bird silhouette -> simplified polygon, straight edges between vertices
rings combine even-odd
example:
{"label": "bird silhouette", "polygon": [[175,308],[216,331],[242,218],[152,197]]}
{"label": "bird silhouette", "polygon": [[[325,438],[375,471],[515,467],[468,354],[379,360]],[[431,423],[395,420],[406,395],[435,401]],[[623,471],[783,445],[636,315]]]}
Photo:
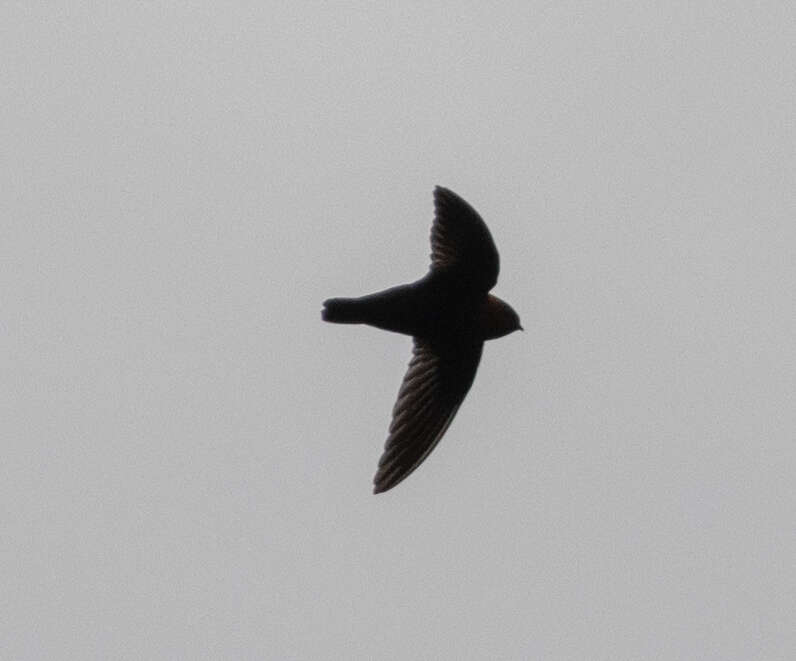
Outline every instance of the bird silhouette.
{"label": "bird silhouette", "polygon": [[450,190],[437,186],[434,191],[435,216],[431,230],[431,263],[428,273],[418,281],[357,298],[330,298],[323,303],[322,320],[335,323],[362,324],[413,336],[413,354],[393,409],[389,432],[374,480],[374,494],[388,491],[409,476],[426,458],[442,438],[473,382],[485,340],[494,339],[522,329],[518,315],[506,302],[488,293],[496,284],[499,271],[499,255],[487,226],[478,214],[467,202]]}

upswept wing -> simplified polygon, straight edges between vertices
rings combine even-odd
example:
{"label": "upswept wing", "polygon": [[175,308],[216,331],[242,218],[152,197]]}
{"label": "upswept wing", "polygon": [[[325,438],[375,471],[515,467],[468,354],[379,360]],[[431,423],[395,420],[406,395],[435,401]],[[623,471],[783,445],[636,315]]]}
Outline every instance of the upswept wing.
{"label": "upswept wing", "polygon": [[437,186],[434,191],[435,217],[431,231],[431,270],[444,270],[454,274],[457,279],[478,291],[485,292],[490,290],[497,282],[499,270],[499,256],[495,245],[487,226],[479,215],[467,202],[450,190]]}

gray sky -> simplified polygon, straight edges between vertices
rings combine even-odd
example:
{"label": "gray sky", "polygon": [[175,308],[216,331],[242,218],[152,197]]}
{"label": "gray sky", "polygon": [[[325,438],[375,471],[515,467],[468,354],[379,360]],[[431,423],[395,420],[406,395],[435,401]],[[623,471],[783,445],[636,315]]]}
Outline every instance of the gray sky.
{"label": "gray sky", "polygon": [[[796,121],[796,11],[790,3],[703,2],[341,3],[4,3],[0,7],[2,152],[0,163],[0,398],[3,446],[0,474],[0,657],[4,659],[792,659],[796,648],[796,407]],[[393,491],[374,498],[370,486],[412,342],[368,328],[323,325],[319,305],[328,296],[363,294],[420,277],[427,269],[433,185],[446,185],[470,201],[488,222],[502,256],[497,292],[517,309],[527,331],[487,344],[475,384],[442,443],[419,470]]]}

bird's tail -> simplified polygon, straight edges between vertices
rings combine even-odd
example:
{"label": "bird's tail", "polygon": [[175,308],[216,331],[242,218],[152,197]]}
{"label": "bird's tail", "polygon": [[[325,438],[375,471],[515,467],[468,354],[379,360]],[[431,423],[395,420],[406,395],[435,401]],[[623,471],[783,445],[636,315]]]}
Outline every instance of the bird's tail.
{"label": "bird's tail", "polygon": [[334,323],[348,323],[350,324],[363,323],[365,320],[363,316],[363,306],[361,301],[357,299],[343,298],[333,298],[325,301],[322,313],[322,320]]}

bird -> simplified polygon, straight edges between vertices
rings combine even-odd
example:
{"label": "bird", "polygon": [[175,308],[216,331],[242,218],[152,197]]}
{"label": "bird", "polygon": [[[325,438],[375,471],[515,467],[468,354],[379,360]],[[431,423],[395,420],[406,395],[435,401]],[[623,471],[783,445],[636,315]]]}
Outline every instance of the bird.
{"label": "bird", "polygon": [[392,489],[421,465],[443,437],[473,383],[485,341],[502,337],[522,328],[518,315],[508,303],[489,293],[498,281],[499,255],[487,225],[471,205],[451,190],[437,185],[433,193],[435,212],[430,234],[431,262],[427,274],[415,282],[356,298],[330,298],[323,303],[322,320],[342,324],[363,324],[413,337],[413,351],[394,406],[388,434],[374,479],[374,495]]}

